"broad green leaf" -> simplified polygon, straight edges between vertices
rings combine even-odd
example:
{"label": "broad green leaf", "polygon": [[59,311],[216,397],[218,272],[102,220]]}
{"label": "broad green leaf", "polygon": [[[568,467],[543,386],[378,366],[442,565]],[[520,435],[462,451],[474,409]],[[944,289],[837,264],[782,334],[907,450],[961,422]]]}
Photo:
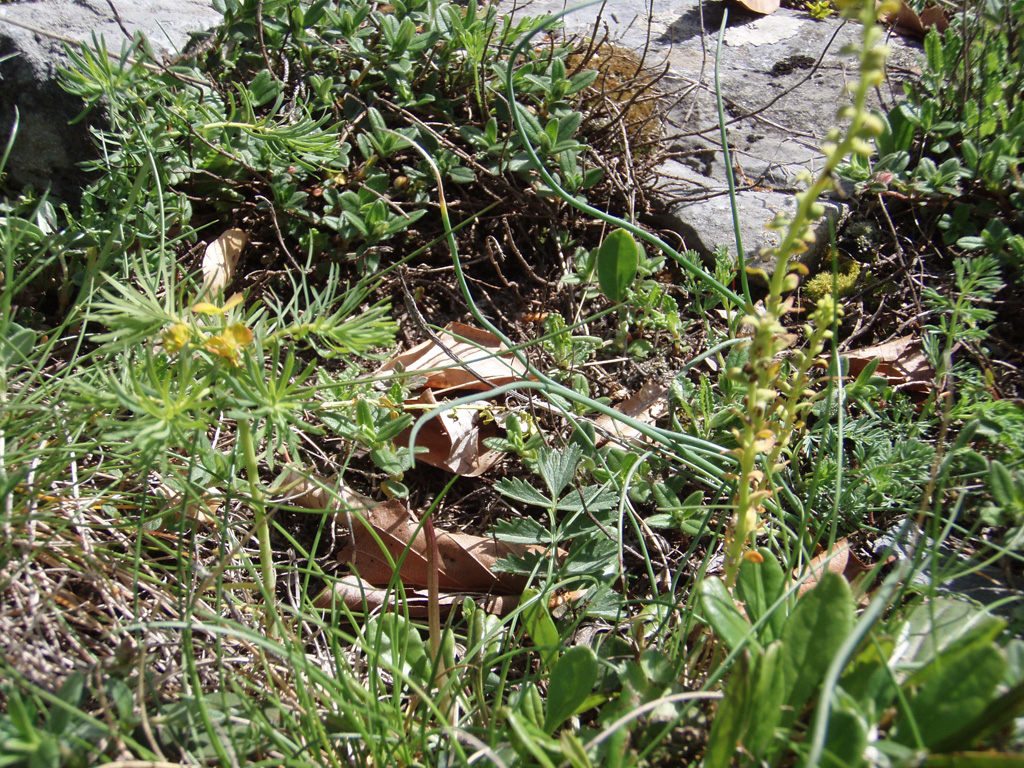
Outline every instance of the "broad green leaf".
{"label": "broad green leaf", "polygon": [[783,650],[781,642],[777,641],[766,648],[754,661],[751,672],[750,692],[751,698],[748,708],[750,713],[745,736],[741,739],[748,752],[753,755],[763,755],[770,747],[774,739],[776,729],[781,721],[785,696],[783,673]]}
{"label": "broad green leaf", "polygon": [[991,751],[963,752],[951,754],[936,754],[928,756],[922,765],[928,768],[1019,768],[1021,764],[1021,757],[1019,753],[999,753]]}
{"label": "broad green leaf", "polygon": [[564,653],[551,671],[544,724],[544,731],[550,734],[567,719],[576,713],[577,709],[588,697],[592,690],[597,677],[598,665],[596,657],[592,649],[587,646],[575,646]]}
{"label": "broad green leaf", "polygon": [[582,744],[575,734],[568,730],[563,730],[559,736],[561,752],[574,768],[591,768],[592,764]]}
{"label": "broad green leaf", "polygon": [[[760,563],[744,560],[741,564],[736,587],[737,596],[744,602],[748,619],[752,622],[760,621],[766,615],[773,604],[784,594],[789,581],[776,556],[768,548],[762,548],[758,551],[764,559]],[[780,637],[786,620],[786,605],[781,603],[759,628],[758,634],[763,643],[767,644]]]}
{"label": "broad green leaf", "polygon": [[422,684],[428,684],[431,664],[427,650],[418,630],[401,615],[389,613],[370,620],[367,625],[366,636],[369,646],[368,653],[376,656],[379,663],[386,668],[395,672],[400,672]]}
{"label": "broad green leaf", "polygon": [[632,234],[623,229],[617,229],[608,235],[600,246],[597,256],[597,269],[599,284],[603,293],[610,301],[617,302],[622,300],[626,291],[634,282],[639,264],[639,248]]}
{"label": "broad green leaf", "polygon": [[750,625],[738,610],[732,597],[722,581],[714,576],[703,580],[699,588],[701,611],[715,632],[730,650],[734,650],[745,642],[756,645]]}
{"label": "broad green leaf", "polygon": [[961,726],[981,714],[992,698],[1006,668],[1006,661],[997,647],[990,643],[975,643],[961,650],[939,655],[916,678],[923,674],[928,680],[910,698],[908,711],[901,711],[897,717],[895,740],[909,746],[917,746],[914,730],[910,726],[909,719],[913,719],[924,746],[931,749],[957,732]]}
{"label": "broad green leaf", "polygon": [[857,768],[865,764],[864,754],[868,744],[868,725],[860,714],[852,709],[837,707],[830,712],[827,736],[820,764],[824,768]]}
{"label": "broad green leaf", "polygon": [[[85,680],[84,675],[78,671],[69,676],[61,687],[58,693],[60,700],[73,708],[77,708],[81,701]],[[56,705],[51,705],[47,718],[45,729],[52,734],[62,735],[69,725],[72,713],[70,709]]]}
{"label": "broad green leaf", "polygon": [[13,322],[6,323],[4,338],[0,338],[0,366],[7,370],[22,365],[27,359],[36,340],[36,332],[30,329],[21,326]]}
{"label": "broad green leaf", "polygon": [[995,460],[990,463],[989,484],[990,489],[997,503],[1004,507],[1012,506],[1017,500],[1017,490],[1012,475],[1002,462]]}
{"label": "broad green leaf", "polygon": [[826,573],[816,587],[804,595],[798,602],[786,623],[782,635],[784,649],[783,666],[788,708],[785,720],[791,723],[797,716],[801,708],[821,682],[835,653],[853,628],[855,620],[853,598],[848,583],[836,573]]}
{"label": "broad green leaf", "polygon": [[409,469],[408,454],[404,452],[401,456],[389,448],[377,448],[370,451],[370,458],[378,467],[390,475],[395,476],[401,475],[405,470]]}
{"label": "broad green leaf", "polygon": [[536,684],[532,681],[524,684],[515,702],[515,708],[517,712],[533,725],[540,728],[544,721],[544,703]]}
{"label": "broad green leaf", "polygon": [[935,751],[947,752],[967,749],[976,744],[980,744],[993,735],[1012,726],[1014,722],[1024,714],[1024,683],[1023,681],[997,697],[991,699],[983,711],[974,718],[963,723],[959,729],[935,745]]}
{"label": "broad green leaf", "polygon": [[523,757],[530,756],[544,768],[555,768],[555,764],[549,755],[547,750],[557,752],[559,748],[559,742],[549,737],[540,728],[510,709],[506,708],[504,712],[512,731],[513,737],[512,743],[517,752]]}
{"label": "broad green leaf", "polygon": [[544,661],[546,667],[550,670],[558,659],[558,651],[561,644],[561,640],[557,629],[551,617],[544,600],[536,598],[541,594],[538,590],[530,588],[523,591],[521,602],[526,606],[523,611],[523,622],[526,630]]}
{"label": "broad green leaf", "polygon": [[957,644],[972,644],[982,638],[993,639],[1003,630],[1005,623],[968,602],[951,598],[938,597],[914,607],[909,613],[901,633],[905,641],[898,643],[889,664],[900,670],[916,670],[922,668],[938,655]]}
{"label": "broad green leaf", "polygon": [[713,721],[704,758],[704,768],[729,768],[741,737],[745,731],[750,715],[749,707],[751,696],[750,651],[745,651],[740,656],[725,684],[724,697],[719,706]]}
{"label": "broad green leaf", "polygon": [[881,638],[878,642],[867,645],[846,667],[840,681],[840,687],[867,713],[881,713],[892,704],[896,695],[896,686],[892,673],[887,666],[887,660],[891,654],[894,642],[891,638]]}

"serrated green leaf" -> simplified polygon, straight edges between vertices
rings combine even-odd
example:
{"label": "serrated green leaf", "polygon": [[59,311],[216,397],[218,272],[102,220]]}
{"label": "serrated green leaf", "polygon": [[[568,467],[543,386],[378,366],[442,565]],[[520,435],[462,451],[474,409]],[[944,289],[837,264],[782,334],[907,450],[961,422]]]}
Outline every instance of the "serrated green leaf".
{"label": "serrated green leaf", "polygon": [[494,488],[502,495],[524,504],[546,508],[551,506],[553,500],[545,496],[533,486],[519,478],[505,478],[494,484]]}
{"label": "serrated green leaf", "polygon": [[639,263],[639,246],[631,233],[623,229],[617,229],[608,235],[600,246],[597,256],[597,269],[599,284],[603,293],[610,301],[617,302],[622,300],[627,290],[634,283]]}
{"label": "serrated green leaf", "polygon": [[574,443],[570,443],[565,449],[561,450],[546,448],[538,451],[537,462],[538,470],[549,490],[552,500],[558,499],[564,489],[574,478],[582,453],[581,447]]}

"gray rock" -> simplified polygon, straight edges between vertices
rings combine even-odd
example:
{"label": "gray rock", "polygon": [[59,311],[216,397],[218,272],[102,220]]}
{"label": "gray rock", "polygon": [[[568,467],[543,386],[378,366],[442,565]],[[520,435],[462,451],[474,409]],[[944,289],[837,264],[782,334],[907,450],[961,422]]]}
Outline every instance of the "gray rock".
{"label": "gray rock", "polygon": [[[795,211],[791,195],[799,189],[798,174],[819,169],[824,159],[818,149],[826,133],[837,124],[837,109],[848,102],[844,87],[857,79],[857,62],[839,51],[859,38],[860,26],[835,19],[817,22],[804,13],[783,8],[770,16],[745,15],[731,8],[718,62],[727,124],[727,133],[737,187],[742,239],[747,262],[770,271],[772,264],[761,261],[759,250],[779,235],[763,227],[779,211]],[[627,0],[612,0],[581,9],[564,18],[562,34],[605,38],[644,55],[651,69],[668,68],[661,87],[673,100],[664,129],[673,157],[660,168],[657,189],[668,201],[668,212],[661,223],[682,235],[686,245],[708,258],[723,244],[736,253],[714,83],[715,58],[725,5],[697,0],[671,0],[654,5]],[[913,69],[919,57],[919,49],[893,37],[890,64],[893,73]],[[567,6],[560,0],[538,0],[523,7],[523,13],[558,13]],[[824,219],[816,223],[817,245],[801,259],[811,263],[828,243],[828,223]],[[894,74],[881,92],[887,100],[902,92]],[[846,208],[837,199],[827,210],[831,216],[842,215]]]}
{"label": "gray rock", "polygon": [[[662,167],[658,190],[674,195],[678,200],[659,219],[659,224],[680,234],[688,247],[709,258],[721,246],[727,246],[732,254],[737,254],[732,206],[727,189],[711,189],[699,196],[693,196],[692,186],[680,191],[676,186],[694,174],[681,170],[677,161],[671,160]],[[770,273],[775,263],[773,259],[765,258],[764,251],[780,245],[782,232],[768,227],[779,213],[795,216],[797,205],[795,197],[791,194],[770,189],[736,191],[736,202],[741,238],[746,265]],[[848,206],[822,200],[826,215],[814,222],[815,241],[799,261],[807,263],[815,261],[829,241],[829,218],[837,229],[848,214]]]}
{"label": "gray rock", "polygon": [[942,541],[937,549],[939,557],[934,560],[927,555],[934,549],[934,542],[914,522],[909,520],[892,526],[874,542],[873,551],[877,558],[892,557],[901,562],[915,559],[915,552],[920,548],[925,555],[918,557],[919,564],[913,573],[911,583],[921,588],[934,588],[937,593],[961,599],[967,598],[982,605],[991,606],[999,613],[1020,613],[1019,598],[1024,587],[1010,569],[1002,569],[995,565],[977,566],[976,559],[957,548],[951,540]]}
{"label": "gray rock", "polygon": [[0,141],[7,142],[18,110],[19,118],[18,135],[5,172],[15,186],[31,184],[38,190],[49,188],[56,197],[76,201],[83,180],[76,164],[96,154],[85,126],[67,124],[84,109],[82,101],[62,91],[58,81],[58,69],[69,64],[64,45],[92,42],[94,36],[104,39],[109,52],[118,54],[136,32],[144,34],[158,56],[173,56],[185,48],[191,33],[205,31],[223,20],[206,0],[36,0],[0,5],[0,56],[10,56],[0,63]]}

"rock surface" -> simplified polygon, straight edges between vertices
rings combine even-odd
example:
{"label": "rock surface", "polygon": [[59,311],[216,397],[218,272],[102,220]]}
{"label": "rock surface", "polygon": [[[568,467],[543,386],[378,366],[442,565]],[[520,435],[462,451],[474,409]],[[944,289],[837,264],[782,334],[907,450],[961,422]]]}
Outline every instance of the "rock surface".
{"label": "rock surface", "polygon": [[158,56],[172,56],[184,49],[191,33],[208,30],[224,19],[206,0],[27,0],[0,6],[0,58],[10,56],[0,63],[0,140],[6,145],[17,110],[19,117],[18,135],[5,172],[16,187],[31,183],[38,191],[49,187],[58,198],[75,201],[83,179],[75,164],[96,154],[84,125],[67,125],[83,109],[83,102],[61,90],[58,80],[58,70],[69,63],[64,46],[92,42],[93,35],[103,38],[109,51],[118,55],[137,30],[145,35]]}
{"label": "rock surface", "polygon": [[[764,227],[780,211],[793,210],[797,174],[820,167],[820,140],[836,122],[836,111],[845,101],[845,84],[856,78],[856,62],[839,54],[843,46],[856,41],[860,27],[836,19],[816,22],[805,13],[782,9],[767,17],[729,10],[719,60],[720,78],[728,121],[727,130],[737,188],[743,248],[748,263],[770,269],[759,261],[759,251],[779,236]],[[186,46],[190,32],[203,32],[219,22],[222,17],[203,0],[26,0],[0,6],[0,54],[16,54],[0,64],[0,124],[8,134],[16,105],[21,114],[18,138],[7,169],[15,185],[51,186],[57,197],[73,200],[81,183],[74,164],[94,153],[84,126],[67,124],[82,108],[81,102],[60,90],[56,70],[67,62],[62,38],[89,43],[93,34],[104,37],[108,49],[117,53],[137,29],[146,35],[158,55],[173,55]],[[737,253],[720,138],[714,82],[716,47],[726,8],[724,3],[695,0],[660,0],[657,8],[630,0],[609,0],[580,9],[565,17],[563,34],[607,38],[644,56],[647,66],[668,69],[661,87],[674,98],[664,130],[673,155],[659,170],[658,192],[673,199],[662,224],[683,236],[686,245],[708,258],[722,245]],[[499,0],[503,12],[540,16],[563,11],[563,0],[538,0],[521,6],[513,0]],[[899,39],[891,40],[893,72],[913,68],[918,52]],[[828,243],[827,222],[818,222],[818,246]],[[891,82],[880,90],[888,97],[900,88]],[[831,205],[829,215],[841,215],[841,204]]]}

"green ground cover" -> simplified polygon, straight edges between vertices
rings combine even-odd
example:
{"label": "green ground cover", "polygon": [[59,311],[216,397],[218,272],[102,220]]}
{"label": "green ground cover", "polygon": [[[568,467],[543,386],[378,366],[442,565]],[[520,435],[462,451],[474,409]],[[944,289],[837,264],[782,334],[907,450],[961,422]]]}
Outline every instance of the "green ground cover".
{"label": "green ground cover", "polygon": [[[216,0],[225,24],[175,62],[155,62],[142,39],[121,53],[76,49],[64,86],[83,99],[98,152],[77,207],[25,190],[7,189],[0,212],[0,638],[0,765],[656,765],[999,766],[1019,764],[1024,743],[1024,645],[1018,592],[1024,536],[1024,413],[1016,345],[1021,279],[1024,1],[993,0],[957,10],[950,30],[925,39],[926,71],[884,115],[865,106],[886,73],[874,3],[835,3],[862,28],[859,74],[792,219],[780,218],[774,275],[749,275],[724,251],[713,266],[657,237],[644,190],[659,157],[657,76],[605,46],[549,36],[550,20],[502,17],[493,6],[421,0],[379,5],[357,0]],[[857,185],[854,222],[838,233],[810,300],[798,256],[839,177]],[[430,424],[474,421],[470,465],[487,449],[501,456],[486,472],[451,472],[425,462]],[[380,363],[422,341],[442,350],[431,371]],[[453,396],[418,399],[429,376],[469,371]],[[215,256],[247,240],[223,283],[211,283]],[[643,408],[622,405],[646,383]],[[482,571],[488,587],[468,587],[468,572]],[[453,319],[477,330],[441,334]]]}

